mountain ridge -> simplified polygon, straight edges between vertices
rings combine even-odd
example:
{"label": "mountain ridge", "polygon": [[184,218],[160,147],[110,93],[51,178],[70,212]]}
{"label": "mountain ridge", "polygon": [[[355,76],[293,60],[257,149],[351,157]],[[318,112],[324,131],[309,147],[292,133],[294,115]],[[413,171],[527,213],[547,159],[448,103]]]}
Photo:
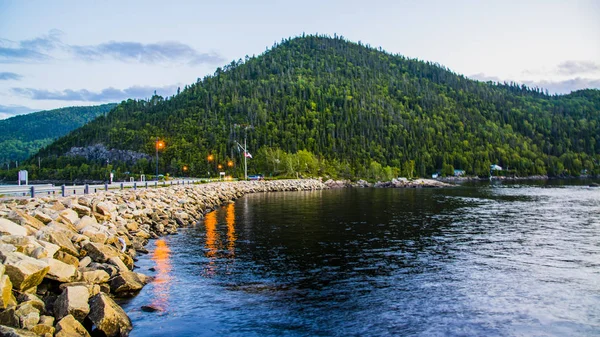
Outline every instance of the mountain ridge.
{"label": "mountain ridge", "polygon": [[[598,147],[596,135],[600,133],[600,91],[591,89],[578,91],[567,95],[547,95],[543,90],[513,83],[494,84],[472,80],[435,63],[406,58],[342,39],[311,35],[284,40],[259,56],[232,62],[184,89],[178,95],[165,98],[155,96],[148,100],[123,102],[110,112],[55,142],[38,154],[50,169],[69,163],[78,167],[83,162],[61,156],[75,146],[87,146],[101,143],[107,147],[153,154],[155,137],[163,138],[167,145],[160,158],[160,171],[181,174],[184,166],[189,167],[189,174],[204,175],[218,171],[206,158],[214,153],[222,164],[234,160],[238,175],[240,158],[233,141],[242,139],[243,131],[235,125],[253,125],[252,131],[247,132],[249,147],[259,155],[250,167],[251,172],[291,175],[301,173],[339,176],[366,176],[376,179],[388,167],[387,175],[396,174],[425,176],[449,166],[477,175],[489,174],[490,164],[499,164],[520,175],[547,174],[551,175],[574,174],[598,169]],[[293,157],[301,151],[306,151],[316,165],[281,164],[280,157],[285,156],[287,161],[300,161]],[[134,169],[149,173],[153,172],[151,163],[144,163]],[[133,168],[115,163],[115,168],[123,172]]]}
{"label": "mountain ridge", "polygon": [[34,154],[41,148],[49,144],[54,140],[91,120],[99,115],[104,114],[117,105],[116,103],[109,103],[107,104],[92,106],[74,106],[40,111],[11,117],[0,121],[0,163],[6,165],[7,161],[22,161]]}

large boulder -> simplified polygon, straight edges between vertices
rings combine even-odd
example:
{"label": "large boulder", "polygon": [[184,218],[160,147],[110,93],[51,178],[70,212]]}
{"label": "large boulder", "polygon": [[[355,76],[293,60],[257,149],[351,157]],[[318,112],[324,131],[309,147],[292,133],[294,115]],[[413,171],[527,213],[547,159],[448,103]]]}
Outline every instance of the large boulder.
{"label": "large boulder", "polygon": [[79,256],[79,251],[72,242],[68,231],[58,229],[58,228],[45,227],[36,232],[36,238],[39,240],[43,240],[55,244],[59,246],[61,250],[75,256]]}
{"label": "large boulder", "polygon": [[93,322],[96,328],[108,336],[126,336],[131,331],[132,327],[131,321],[122,308],[117,304],[107,295],[103,293],[99,293],[90,299],[90,312],[88,316],[91,321]]}
{"label": "large boulder", "polygon": [[87,216],[83,216],[76,224],[75,226],[77,230],[81,230],[83,228],[87,226],[94,226],[98,224],[98,223],[94,217]]}
{"label": "large boulder", "polygon": [[41,211],[36,211],[38,210],[34,211],[33,216],[38,220],[45,224],[47,224],[54,220],[53,219],[53,218],[47,214]]}
{"label": "large boulder", "polygon": [[66,316],[71,315],[81,322],[90,312],[90,308],[88,303],[89,291],[87,287],[82,285],[78,286],[74,286],[66,287],[61,294],[56,300],[54,304],[54,314],[57,319],[61,319]]}
{"label": "large boulder", "polygon": [[42,247],[35,238],[31,236],[13,235],[5,235],[0,237],[0,242],[6,244],[10,244],[16,247],[16,250],[21,253],[25,254],[32,257],[33,252],[38,248],[42,248]]}
{"label": "large boulder", "polygon": [[48,257],[52,257],[60,250],[60,246],[57,245],[43,240],[38,240],[38,243],[45,249],[47,256]]}
{"label": "large boulder", "polygon": [[103,263],[109,261],[113,257],[118,257],[120,253],[117,249],[111,246],[98,243],[90,242],[85,245],[84,248],[93,261]]}
{"label": "large boulder", "polygon": [[79,267],[79,259],[76,257],[63,251],[60,251],[55,254],[54,258],[67,264],[71,265],[75,267]]}
{"label": "large boulder", "polygon": [[92,271],[87,271],[83,272],[83,280],[88,283],[96,284],[105,283],[109,281],[110,276],[106,271],[102,270],[94,270]]}
{"label": "large boulder", "polygon": [[76,337],[74,336],[90,337],[89,333],[82,324],[78,321],[71,315],[67,315],[60,320],[56,325],[56,330],[55,337]]}
{"label": "large boulder", "polygon": [[61,282],[71,282],[76,278],[77,274],[77,269],[73,266],[65,263],[56,259],[50,258],[46,258],[41,260],[46,262],[50,268],[48,272],[45,277],[49,279],[54,280]]}
{"label": "large boulder", "polygon": [[13,209],[9,214],[8,217],[23,226],[28,225],[36,229],[41,229],[44,225],[44,223],[38,219],[33,216],[30,215],[23,211],[17,209]]}
{"label": "large boulder", "polygon": [[69,226],[74,226],[76,222],[80,221],[79,220],[79,217],[76,211],[67,208],[59,213],[59,215],[58,220],[63,223]]}
{"label": "large boulder", "polygon": [[97,211],[101,214],[105,216],[110,216],[113,214],[111,213],[116,213],[117,209],[115,205],[113,203],[106,201],[102,201],[104,202],[100,202],[95,206]]}
{"label": "large boulder", "polygon": [[109,233],[105,230],[99,225],[88,225],[80,229],[80,233],[83,235],[87,236],[92,242],[103,244],[105,243],[109,236]]}
{"label": "large boulder", "polygon": [[[91,214],[92,212],[90,208],[86,206],[81,205],[76,203],[74,203],[71,205],[71,209],[75,211],[79,216],[86,216]],[[75,222],[72,223],[75,224]]]}
{"label": "large boulder", "polygon": [[0,234],[5,235],[18,235],[27,236],[28,232],[26,228],[12,221],[5,218],[0,218]]}
{"label": "large boulder", "polygon": [[5,272],[9,277],[14,288],[21,291],[34,287],[41,283],[50,268],[47,263],[30,257],[18,252],[4,253],[0,252],[0,257],[6,268]]}
{"label": "large boulder", "polygon": [[0,325],[0,336],[7,337],[39,337],[36,333],[29,331],[21,329],[9,327],[8,326]]}
{"label": "large boulder", "polygon": [[12,292],[12,284],[7,274],[0,277],[0,309],[5,309],[11,305],[14,305],[15,301],[14,296]]}
{"label": "large boulder", "polygon": [[111,291],[116,294],[122,295],[126,295],[134,293],[142,289],[145,284],[143,278],[139,277],[137,273],[130,271],[122,271],[110,280]]}

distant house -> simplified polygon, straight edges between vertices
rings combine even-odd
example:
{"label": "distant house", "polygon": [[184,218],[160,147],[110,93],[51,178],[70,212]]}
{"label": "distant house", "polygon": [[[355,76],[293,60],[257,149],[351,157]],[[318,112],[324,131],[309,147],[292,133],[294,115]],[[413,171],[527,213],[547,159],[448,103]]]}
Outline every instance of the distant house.
{"label": "distant house", "polygon": [[465,175],[465,171],[463,170],[459,170],[455,169],[454,172],[454,176],[463,176]]}
{"label": "distant house", "polygon": [[434,173],[433,172],[432,177],[433,179],[437,179],[440,175],[440,173],[438,172]]}
{"label": "distant house", "polygon": [[494,164],[490,166],[490,170],[495,171],[500,171],[504,169],[501,166]]}

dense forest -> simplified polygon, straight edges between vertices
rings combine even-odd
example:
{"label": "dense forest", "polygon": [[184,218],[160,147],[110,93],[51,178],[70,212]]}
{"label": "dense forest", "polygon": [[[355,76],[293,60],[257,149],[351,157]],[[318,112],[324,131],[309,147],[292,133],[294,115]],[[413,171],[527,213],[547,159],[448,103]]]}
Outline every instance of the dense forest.
{"label": "dense forest", "polygon": [[0,166],[5,169],[11,166],[15,166],[20,162],[30,157],[43,147],[51,143],[58,138],[79,127],[99,116],[105,114],[117,105],[113,103],[96,106],[70,107],[38,112],[12,117],[4,120],[0,120]]}
{"label": "dense forest", "polygon": [[173,175],[214,176],[220,170],[240,176],[243,156],[235,142],[247,138],[249,152],[254,156],[249,161],[249,173],[291,176],[304,175],[378,179],[386,179],[395,176],[427,176],[437,171],[451,172],[458,168],[470,175],[489,176],[492,163],[504,167],[502,174],[562,176],[560,175],[600,174],[600,91],[589,89],[565,95],[549,95],[543,90],[513,83],[487,83],[471,80],[440,65],[388,53],[361,43],[348,42],[343,37],[304,36],[281,41],[261,55],[234,61],[170,97],[153,96],[150,100],[125,100],[109,113],[72,132],[39,152],[43,169],[32,166],[35,175],[59,179],[105,175],[104,168],[118,173],[154,173],[155,161],[144,158],[135,163],[100,160],[94,162],[80,156],[64,156],[71,148],[102,144],[108,148],[132,150],[154,157],[156,139],[160,138],[165,144],[159,155],[159,172]]}

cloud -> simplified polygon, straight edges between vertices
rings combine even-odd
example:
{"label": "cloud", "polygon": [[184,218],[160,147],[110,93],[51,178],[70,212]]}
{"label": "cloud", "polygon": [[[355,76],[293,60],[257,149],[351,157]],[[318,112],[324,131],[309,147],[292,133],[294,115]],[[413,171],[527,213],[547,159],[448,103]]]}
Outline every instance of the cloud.
{"label": "cloud", "polygon": [[174,94],[177,90],[178,85],[170,85],[161,87],[141,86],[134,86],[123,89],[118,89],[110,87],[96,92],[83,89],[76,90],[68,89],[60,91],[52,91],[43,89],[25,88],[11,88],[13,93],[35,100],[81,101],[94,102],[115,102],[130,99],[141,99],[151,97],[155,91],[159,95],[166,96]]}
{"label": "cloud", "polygon": [[484,82],[492,81],[493,82],[499,82],[503,81],[499,78],[495,76],[489,76],[483,73],[479,73],[468,76],[468,77],[472,79]]}
{"label": "cloud", "polygon": [[62,42],[63,31],[51,30],[48,34],[35,38],[16,42],[0,38],[0,63],[12,63],[39,62],[51,60],[55,52],[62,52],[75,59],[88,61],[113,60],[125,62],[134,62],[150,64],[163,63],[185,63],[193,65],[202,64],[214,64],[224,62],[225,58],[216,52],[204,53],[200,52],[189,45],[175,41],[168,41],[144,44],[139,42],[123,41],[113,41],[92,45],[67,45]]}
{"label": "cloud", "polygon": [[567,60],[559,64],[555,67],[551,68],[527,69],[522,71],[521,74],[525,76],[543,76],[560,75],[564,76],[585,75],[589,75],[600,72],[600,64],[592,61]]}
{"label": "cloud", "polygon": [[594,73],[600,71],[600,64],[595,63],[590,61],[576,61],[570,60],[559,64],[557,67],[557,73],[564,75],[572,75]]}
{"label": "cloud", "polygon": [[0,119],[4,119],[12,117],[17,115],[29,113],[35,111],[35,110],[28,107],[16,105],[0,105]]}
{"label": "cloud", "polygon": [[78,58],[90,61],[106,59],[111,59],[128,62],[152,63],[171,62],[184,62],[192,64],[213,63],[223,62],[224,58],[216,53],[200,53],[188,45],[174,41],[161,42],[148,44],[144,44],[136,42],[121,42],[111,41],[111,42],[90,46],[71,46],[72,53]]}
{"label": "cloud", "polygon": [[600,79],[585,78],[577,77],[569,79],[551,81],[553,80],[516,80],[504,79],[494,76],[489,76],[483,73],[479,73],[468,76],[469,78],[485,82],[490,81],[498,83],[511,83],[511,82],[524,84],[531,88],[537,87],[543,89],[547,89],[550,94],[567,94],[573,91],[590,88],[595,89],[600,89]]}
{"label": "cloud", "polygon": [[539,81],[521,81],[525,84],[530,87],[537,87],[547,89],[550,93],[563,94],[567,94],[573,91],[590,88],[595,89],[600,89],[600,79],[596,79],[582,78],[578,77],[576,78],[558,81],[549,81],[545,80]]}
{"label": "cloud", "polygon": [[60,38],[63,34],[61,31],[53,29],[47,34],[33,39],[16,42],[4,39],[0,39],[0,63],[14,63],[37,62],[46,61],[53,58],[47,53],[63,46]]}
{"label": "cloud", "polygon": [[20,75],[15,73],[9,72],[0,72],[0,80],[19,80],[23,77]]}

